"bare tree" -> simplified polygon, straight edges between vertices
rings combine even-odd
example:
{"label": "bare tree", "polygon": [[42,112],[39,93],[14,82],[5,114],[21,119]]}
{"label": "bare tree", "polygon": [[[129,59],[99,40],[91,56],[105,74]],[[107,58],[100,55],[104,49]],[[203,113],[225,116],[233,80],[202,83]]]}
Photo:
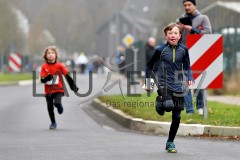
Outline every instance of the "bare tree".
{"label": "bare tree", "polygon": [[[64,49],[69,52],[79,51],[84,51],[88,54],[93,54],[91,52],[94,45],[95,36],[96,32],[102,24],[106,22],[113,13],[121,10],[127,0],[80,0],[67,0],[69,1],[61,0],[56,1],[54,0],[13,0],[13,3],[23,11],[27,15],[30,20],[30,25],[35,27],[31,27],[31,33],[35,34],[33,30],[36,28],[36,24],[40,25],[43,30],[48,29],[56,40],[56,45]],[[36,42],[35,47],[39,44]],[[40,43],[38,48],[42,48],[41,47]]]}
{"label": "bare tree", "polygon": [[1,18],[0,25],[0,52],[3,54],[5,54],[10,51],[10,49],[18,51],[21,51],[23,48],[23,36],[19,28],[18,27],[18,22],[16,18],[16,15],[11,11],[11,7],[9,3],[11,1],[0,1],[0,20]]}

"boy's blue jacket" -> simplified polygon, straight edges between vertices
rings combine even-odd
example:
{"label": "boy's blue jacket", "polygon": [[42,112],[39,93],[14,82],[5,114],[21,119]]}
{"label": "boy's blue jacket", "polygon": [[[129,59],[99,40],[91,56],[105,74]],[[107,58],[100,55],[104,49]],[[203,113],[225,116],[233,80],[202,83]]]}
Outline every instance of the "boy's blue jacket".
{"label": "boy's blue jacket", "polygon": [[175,46],[173,46],[167,42],[167,43],[160,46],[154,51],[154,54],[149,62],[147,63],[146,78],[150,78],[155,62],[155,61],[159,61],[158,70],[158,87],[162,87],[160,88],[166,87],[170,90],[176,92],[184,92],[186,89],[186,78],[184,78],[184,72],[187,76],[188,80],[194,81],[192,74],[192,72],[190,66],[190,62],[188,48],[185,46],[179,43]]}

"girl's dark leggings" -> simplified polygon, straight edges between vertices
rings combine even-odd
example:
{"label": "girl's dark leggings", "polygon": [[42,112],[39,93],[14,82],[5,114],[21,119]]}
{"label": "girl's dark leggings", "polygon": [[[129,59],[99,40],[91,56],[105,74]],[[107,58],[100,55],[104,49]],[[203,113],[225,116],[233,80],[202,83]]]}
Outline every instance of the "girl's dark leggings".
{"label": "girl's dark leggings", "polygon": [[59,93],[54,93],[50,95],[46,95],[46,99],[47,103],[48,111],[51,122],[53,123],[57,122],[55,120],[54,110],[54,106],[57,107],[62,105],[61,103],[61,99],[63,95],[63,93],[57,92]]}

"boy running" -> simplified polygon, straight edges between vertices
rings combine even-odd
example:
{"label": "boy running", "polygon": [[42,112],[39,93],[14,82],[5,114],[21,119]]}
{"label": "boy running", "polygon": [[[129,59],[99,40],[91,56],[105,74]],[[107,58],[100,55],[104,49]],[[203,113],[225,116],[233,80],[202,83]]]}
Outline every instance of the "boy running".
{"label": "boy running", "polygon": [[[151,59],[147,64],[146,78],[150,78],[151,73],[154,67],[155,61],[159,61],[158,70],[158,88],[162,88],[165,92],[164,93],[167,100],[172,100],[174,105],[174,109],[172,109],[172,122],[170,128],[168,139],[166,145],[166,150],[171,153],[175,153],[178,151],[175,147],[174,141],[177,131],[179,127],[181,116],[181,112],[184,108],[184,93],[186,89],[183,76],[184,76],[183,72],[187,72],[188,84],[193,86],[194,82],[190,66],[190,62],[189,55],[187,47],[179,43],[179,39],[181,38],[182,30],[180,26],[175,23],[171,23],[165,27],[164,31],[167,42],[156,49]],[[161,115],[164,115],[164,110],[163,112]]]}

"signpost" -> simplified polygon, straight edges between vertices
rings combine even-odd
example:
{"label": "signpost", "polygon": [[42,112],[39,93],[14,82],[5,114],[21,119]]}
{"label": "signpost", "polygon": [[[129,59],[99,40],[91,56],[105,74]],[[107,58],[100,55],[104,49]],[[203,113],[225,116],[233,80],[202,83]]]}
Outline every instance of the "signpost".
{"label": "signpost", "polygon": [[[135,38],[129,33],[122,39],[123,44],[128,48],[135,42]],[[133,70],[135,71],[139,70],[137,68],[137,60],[138,56],[137,58],[138,50],[140,49],[136,48],[133,48],[133,53],[134,53],[133,57],[133,61],[134,65]],[[137,78],[135,74],[134,74],[132,78],[133,78],[133,81],[134,83]],[[134,93],[137,93],[137,87],[138,86],[134,85]]]}

